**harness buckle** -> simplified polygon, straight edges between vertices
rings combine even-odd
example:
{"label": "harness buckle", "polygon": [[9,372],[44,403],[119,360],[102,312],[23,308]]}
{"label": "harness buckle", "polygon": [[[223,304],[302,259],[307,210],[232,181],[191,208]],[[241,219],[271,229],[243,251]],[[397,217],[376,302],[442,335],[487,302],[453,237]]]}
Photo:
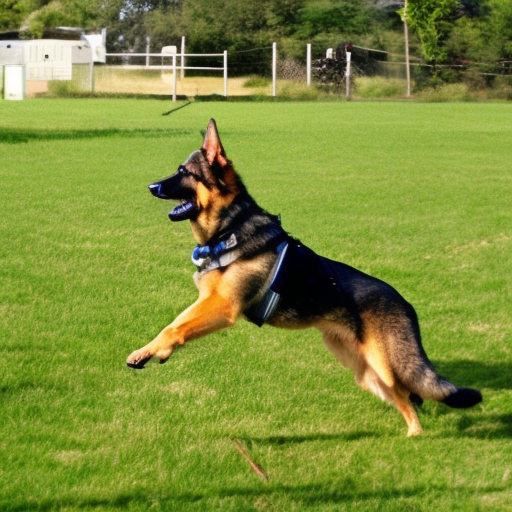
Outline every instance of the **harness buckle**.
{"label": "harness buckle", "polygon": [[207,245],[203,246],[197,245],[192,252],[191,259],[193,263],[197,268],[199,272],[205,272],[227,266],[240,256],[239,255],[238,251],[232,251],[237,245],[236,235],[233,232],[228,239],[213,246]]}

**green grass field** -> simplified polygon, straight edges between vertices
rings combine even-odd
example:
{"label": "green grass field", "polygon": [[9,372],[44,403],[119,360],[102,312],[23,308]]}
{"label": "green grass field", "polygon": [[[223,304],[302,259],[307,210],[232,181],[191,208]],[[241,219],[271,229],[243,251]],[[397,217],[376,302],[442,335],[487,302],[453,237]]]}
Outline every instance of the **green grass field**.
{"label": "green grass field", "polygon": [[[512,104],[330,103],[194,103],[165,117],[171,103],[151,100],[39,100],[0,103],[0,511],[341,511],[510,511],[512,500]],[[419,412],[425,435],[416,439],[406,439],[406,425],[398,411],[355,386],[352,374],[333,359],[315,331],[282,331],[241,321],[234,328],[191,343],[175,353],[166,365],[150,364],[144,372],[125,368],[126,355],[151,339],[195,298],[190,253],[195,243],[186,224],[170,224],[166,214],[172,205],[152,198],[146,184],[169,174],[202,142],[200,131],[215,116],[226,151],[257,201],[269,211],[281,214],[285,228],[312,248],[392,283],[417,308],[427,353],[441,373],[459,385],[481,388],[485,401],[474,409],[459,411],[428,401]],[[232,442],[237,439],[269,478],[261,481]]]}

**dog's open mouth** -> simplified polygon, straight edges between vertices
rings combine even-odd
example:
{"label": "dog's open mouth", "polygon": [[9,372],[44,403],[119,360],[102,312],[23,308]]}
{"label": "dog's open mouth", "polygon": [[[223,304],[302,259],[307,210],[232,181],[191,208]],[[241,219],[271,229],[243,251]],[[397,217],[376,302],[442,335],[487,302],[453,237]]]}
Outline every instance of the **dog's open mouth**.
{"label": "dog's open mouth", "polygon": [[197,206],[192,202],[184,200],[174,208],[168,215],[171,221],[180,221],[190,219],[194,217],[197,211]]}

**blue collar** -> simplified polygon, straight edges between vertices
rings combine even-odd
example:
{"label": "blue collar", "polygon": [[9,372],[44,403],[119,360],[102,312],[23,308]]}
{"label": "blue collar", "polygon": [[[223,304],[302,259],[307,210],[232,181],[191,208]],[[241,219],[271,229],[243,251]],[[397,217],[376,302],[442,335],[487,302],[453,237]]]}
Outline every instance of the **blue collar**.
{"label": "blue collar", "polygon": [[236,236],[233,232],[227,239],[220,242],[215,245],[197,245],[194,249],[191,257],[192,261],[200,273],[204,273],[218,268],[222,268],[226,267],[240,257],[240,252],[235,249],[238,243]]}

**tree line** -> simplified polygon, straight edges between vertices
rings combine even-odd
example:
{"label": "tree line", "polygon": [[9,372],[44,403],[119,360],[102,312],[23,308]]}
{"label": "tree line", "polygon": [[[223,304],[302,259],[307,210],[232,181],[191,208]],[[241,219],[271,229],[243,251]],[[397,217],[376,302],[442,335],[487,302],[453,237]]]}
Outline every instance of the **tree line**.
{"label": "tree line", "polygon": [[312,43],[315,56],[319,57],[329,47],[334,47],[343,41],[404,55],[403,22],[407,21],[411,35],[411,54],[434,66],[449,64],[477,65],[485,71],[512,60],[512,0],[408,0],[405,5],[398,0],[260,0],[247,2],[239,0],[0,0],[0,31],[20,30],[23,38],[41,38],[50,28],[59,26],[80,27],[89,32],[107,27],[107,47],[109,52],[145,51],[147,37],[151,38],[151,51],[158,53],[163,46],[180,44],[182,35],[186,36],[188,53],[204,53],[228,50],[230,54],[230,69],[243,74],[268,70],[269,48],[273,41],[278,41],[280,56],[285,59],[296,60],[304,59],[304,43]]}

